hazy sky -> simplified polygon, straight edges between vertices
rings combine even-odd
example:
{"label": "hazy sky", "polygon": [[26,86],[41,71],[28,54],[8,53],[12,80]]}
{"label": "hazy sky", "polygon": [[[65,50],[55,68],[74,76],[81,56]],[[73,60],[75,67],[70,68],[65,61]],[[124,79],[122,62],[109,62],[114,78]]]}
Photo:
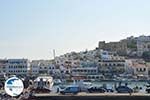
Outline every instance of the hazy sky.
{"label": "hazy sky", "polygon": [[104,40],[107,41],[117,41],[132,35],[134,36],[145,35],[150,35],[150,0],[0,0],[0,58],[18,58],[41,59],[50,59],[53,57],[52,50],[55,49],[56,51],[56,55],[60,55],[68,52],[75,51],[81,51],[87,49],[94,49],[98,45],[98,41]]}

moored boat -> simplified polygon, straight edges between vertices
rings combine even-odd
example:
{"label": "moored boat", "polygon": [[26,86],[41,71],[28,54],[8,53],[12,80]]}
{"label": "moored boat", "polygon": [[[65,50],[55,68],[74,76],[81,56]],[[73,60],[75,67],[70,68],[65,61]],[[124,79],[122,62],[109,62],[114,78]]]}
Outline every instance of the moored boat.
{"label": "moored boat", "polygon": [[35,92],[51,92],[54,82],[53,81],[53,77],[49,76],[41,76],[37,77],[34,81],[34,88]]}

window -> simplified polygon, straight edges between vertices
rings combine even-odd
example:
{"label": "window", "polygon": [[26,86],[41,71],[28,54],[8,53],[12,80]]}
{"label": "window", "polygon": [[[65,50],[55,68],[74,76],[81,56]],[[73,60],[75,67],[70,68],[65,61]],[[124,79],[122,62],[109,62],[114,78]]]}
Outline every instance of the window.
{"label": "window", "polygon": [[140,71],[142,71],[142,68],[140,68]]}
{"label": "window", "polygon": [[66,90],[70,90],[70,87],[69,87],[67,88],[66,89]]}
{"label": "window", "polygon": [[118,64],[118,66],[121,66],[121,64]]}
{"label": "window", "polygon": [[97,76],[96,79],[99,79],[99,76]]}
{"label": "window", "polygon": [[146,71],[146,68],[144,68],[143,71]]}
{"label": "window", "polygon": [[122,64],[122,66],[125,66],[125,64]]}
{"label": "window", "polygon": [[93,77],[92,75],[92,79],[95,79],[94,75]]}

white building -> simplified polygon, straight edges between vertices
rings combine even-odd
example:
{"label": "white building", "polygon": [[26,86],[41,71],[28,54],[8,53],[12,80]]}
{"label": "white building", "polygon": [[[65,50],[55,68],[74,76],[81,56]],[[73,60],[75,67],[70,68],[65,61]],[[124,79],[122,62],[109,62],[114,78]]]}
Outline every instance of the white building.
{"label": "white building", "polygon": [[29,73],[30,67],[30,63],[28,59],[8,59],[8,62],[6,67],[6,71],[7,73],[13,75],[11,74],[15,75],[13,74],[18,75],[28,75]]}
{"label": "white building", "polygon": [[39,73],[40,62],[37,60],[33,60],[31,63],[30,70],[31,71],[29,71],[31,75],[38,75]]}
{"label": "white building", "polygon": [[96,74],[98,73],[98,68],[96,67],[77,67],[75,68],[76,67],[72,68],[72,75],[83,75]]}
{"label": "white building", "polygon": [[39,60],[39,74],[49,74],[48,70],[49,72],[49,66],[52,62],[49,60]]}
{"label": "white building", "polygon": [[103,79],[103,76],[100,74],[99,73],[98,67],[77,67],[75,68],[76,67],[72,68],[72,75],[74,79],[81,79],[94,80],[98,80]]}
{"label": "white building", "polygon": [[100,62],[100,66],[101,64],[100,69],[100,73],[112,75],[116,75],[123,74],[125,71],[125,67],[126,69],[125,65],[126,67],[125,60],[121,59],[113,59],[111,60],[104,60]]}
{"label": "white building", "polygon": [[48,73],[51,75],[56,74],[58,71],[56,68],[54,64],[49,64]]}
{"label": "white building", "polygon": [[134,71],[134,75],[138,77],[136,78],[145,78],[143,77],[148,78],[148,68],[145,64],[137,63],[133,63],[133,67],[132,65]]}
{"label": "white building", "polygon": [[137,43],[137,54],[138,56],[142,56],[143,52],[146,51],[150,51],[150,36],[140,36],[139,38],[138,36]]}
{"label": "white building", "polygon": [[6,73],[6,65],[7,67],[8,60],[4,59],[0,59],[0,74],[2,74]]}
{"label": "white building", "polygon": [[81,61],[80,66],[72,67],[72,71],[70,72],[72,72],[72,76],[77,79],[77,78],[88,79],[100,79],[101,77],[101,75],[99,75],[98,71],[99,73],[98,66],[93,62],[82,62]]}
{"label": "white building", "polygon": [[134,70],[133,71],[132,64],[132,59],[129,59],[125,60],[125,74],[128,75],[128,74],[132,75]]}

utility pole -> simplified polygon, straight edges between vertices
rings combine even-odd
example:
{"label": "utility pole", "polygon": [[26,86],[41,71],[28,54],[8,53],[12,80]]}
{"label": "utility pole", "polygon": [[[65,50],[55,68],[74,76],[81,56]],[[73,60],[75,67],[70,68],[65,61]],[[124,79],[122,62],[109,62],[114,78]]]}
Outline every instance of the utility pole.
{"label": "utility pole", "polygon": [[[53,49],[53,52],[54,64],[56,70],[56,66],[55,55],[55,49]],[[52,77],[56,78],[56,75],[55,75]]]}
{"label": "utility pole", "polygon": [[53,55],[55,61],[55,49],[53,49]]}

